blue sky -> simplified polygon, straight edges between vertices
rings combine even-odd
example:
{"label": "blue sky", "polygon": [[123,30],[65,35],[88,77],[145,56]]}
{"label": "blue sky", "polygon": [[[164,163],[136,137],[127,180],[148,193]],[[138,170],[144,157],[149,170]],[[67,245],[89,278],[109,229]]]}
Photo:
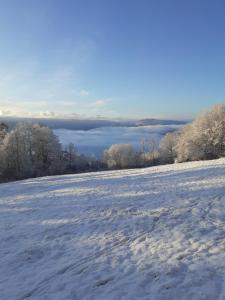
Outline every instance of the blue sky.
{"label": "blue sky", "polygon": [[118,117],[139,117],[190,118],[216,103],[225,102],[225,0],[219,0],[63,0],[0,0],[0,115],[20,115],[55,116],[70,115]]}

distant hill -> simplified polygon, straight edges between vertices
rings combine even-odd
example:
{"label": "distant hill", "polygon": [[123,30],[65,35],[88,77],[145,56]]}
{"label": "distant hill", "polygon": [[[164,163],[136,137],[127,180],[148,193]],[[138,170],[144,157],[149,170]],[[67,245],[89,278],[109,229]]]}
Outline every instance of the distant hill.
{"label": "distant hill", "polygon": [[132,126],[132,122],[128,121],[119,121],[100,119],[64,119],[42,118],[31,118],[11,117],[0,117],[0,122],[6,122],[10,127],[14,127],[18,122],[30,122],[42,124],[47,126],[52,129],[60,129],[81,130],[88,130],[101,127],[106,127],[125,126]]}
{"label": "distant hill", "polygon": [[82,130],[88,130],[103,127],[131,127],[155,125],[182,125],[188,122],[187,121],[169,120],[152,119],[132,120],[118,120],[96,119],[68,119],[36,118],[32,118],[10,117],[0,117],[0,122],[5,122],[12,128],[19,122],[30,122],[42,124],[47,126],[52,129],[59,129]]}
{"label": "distant hill", "polygon": [[187,121],[181,120],[183,121],[179,120],[169,120],[153,119],[143,119],[139,121],[137,121],[136,126],[141,126],[158,125],[182,125],[187,123]]}

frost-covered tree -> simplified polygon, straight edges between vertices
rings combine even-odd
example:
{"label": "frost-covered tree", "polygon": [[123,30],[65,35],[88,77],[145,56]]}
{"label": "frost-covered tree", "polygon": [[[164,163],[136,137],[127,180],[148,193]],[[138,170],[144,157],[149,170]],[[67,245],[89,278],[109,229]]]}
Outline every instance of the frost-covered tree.
{"label": "frost-covered tree", "polygon": [[3,150],[5,162],[4,171],[4,176],[8,179],[15,178],[15,179],[23,177],[23,173],[25,173],[25,169],[30,167],[29,166],[29,162],[26,161],[27,157],[27,152],[25,148],[24,140],[20,132],[16,129],[15,129],[6,135],[5,139],[4,139],[2,148]]}
{"label": "frost-covered tree", "polygon": [[140,151],[137,156],[137,162],[136,166],[141,167],[150,166],[158,164],[159,158],[158,144],[154,138],[151,138],[147,140],[142,139],[140,143]]}
{"label": "frost-covered tree", "polygon": [[5,168],[5,161],[3,148],[1,144],[0,145],[0,181],[4,180],[3,179],[3,175]]}
{"label": "frost-covered tree", "polygon": [[114,144],[108,149],[104,151],[103,160],[109,168],[127,168],[135,166],[135,152],[131,144]]}
{"label": "frost-covered tree", "polygon": [[163,163],[172,163],[175,161],[176,157],[176,148],[178,141],[179,136],[179,132],[175,131],[176,132],[170,132],[168,133],[161,139],[159,147],[159,151],[160,159],[162,162]]}
{"label": "frost-covered tree", "polygon": [[61,150],[61,146],[57,138],[49,128],[47,127],[29,123],[19,123],[12,131],[7,134],[3,141],[2,150],[4,154],[4,161],[5,159],[3,174],[7,179],[13,179],[26,178],[32,176],[36,176],[60,173],[62,168],[61,159],[62,154]]}
{"label": "frost-covered tree", "polygon": [[35,168],[39,175],[46,174],[52,174],[61,173],[64,167],[63,165],[62,148],[56,135],[52,131],[52,130],[45,126],[41,126],[37,124],[33,124],[33,142],[32,157],[34,162]]}
{"label": "frost-covered tree", "polygon": [[177,154],[177,158],[179,162],[185,161],[200,160],[217,158],[225,156],[225,104],[221,104],[215,106],[209,111],[201,115],[192,122],[183,128],[176,147]]}
{"label": "frost-covered tree", "polygon": [[0,145],[2,143],[8,131],[8,125],[4,123],[0,123]]}
{"label": "frost-covered tree", "polygon": [[66,169],[71,170],[76,170],[79,157],[79,155],[78,151],[73,143],[69,143],[65,148],[63,155],[64,161],[65,161]]}
{"label": "frost-covered tree", "polygon": [[5,159],[3,147],[3,142],[5,137],[6,137],[8,130],[8,126],[4,123],[0,123],[0,180],[3,180],[3,174],[5,167]]}

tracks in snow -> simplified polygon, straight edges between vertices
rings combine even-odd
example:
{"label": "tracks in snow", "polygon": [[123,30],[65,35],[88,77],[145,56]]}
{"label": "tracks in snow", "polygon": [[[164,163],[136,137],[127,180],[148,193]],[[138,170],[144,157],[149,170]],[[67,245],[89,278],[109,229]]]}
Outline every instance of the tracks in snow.
{"label": "tracks in snow", "polygon": [[[28,299],[33,296],[41,294],[48,289],[48,286],[51,281],[52,280],[59,275],[62,275],[68,272],[79,274],[83,272],[90,267],[91,264],[99,258],[103,257],[107,257],[108,255],[112,254],[113,250],[123,246],[128,245],[138,240],[142,240],[148,237],[154,231],[157,226],[157,222],[162,221],[162,218],[170,216],[170,214],[173,219],[172,213],[177,211],[186,209],[186,213],[190,212],[201,203],[202,199],[196,199],[192,204],[176,207],[171,207],[165,208],[161,211],[160,215],[156,216],[156,212],[152,212],[152,222],[150,228],[142,231],[137,234],[132,234],[125,236],[118,240],[113,242],[110,246],[98,251],[92,255],[87,257],[82,258],[79,262],[75,262],[61,268],[42,280],[30,291],[19,298],[19,300]],[[209,204],[207,205],[206,209],[199,207],[198,208],[202,213],[202,219],[206,220],[215,226],[223,228],[225,231],[225,223],[216,221],[212,218],[208,216],[209,213],[214,204],[215,201],[218,201],[224,196],[220,194],[213,198]]]}

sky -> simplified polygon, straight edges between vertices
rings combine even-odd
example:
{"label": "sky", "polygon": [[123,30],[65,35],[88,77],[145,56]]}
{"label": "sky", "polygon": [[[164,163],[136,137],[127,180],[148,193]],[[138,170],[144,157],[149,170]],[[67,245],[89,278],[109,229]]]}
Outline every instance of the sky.
{"label": "sky", "polygon": [[66,116],[75,117],[140,118],[150,117],[163,118],[190,118],[217,103],[225,103],[225,0],[219,0],[38,0],[0,0],[0,115],[61,117]]}

